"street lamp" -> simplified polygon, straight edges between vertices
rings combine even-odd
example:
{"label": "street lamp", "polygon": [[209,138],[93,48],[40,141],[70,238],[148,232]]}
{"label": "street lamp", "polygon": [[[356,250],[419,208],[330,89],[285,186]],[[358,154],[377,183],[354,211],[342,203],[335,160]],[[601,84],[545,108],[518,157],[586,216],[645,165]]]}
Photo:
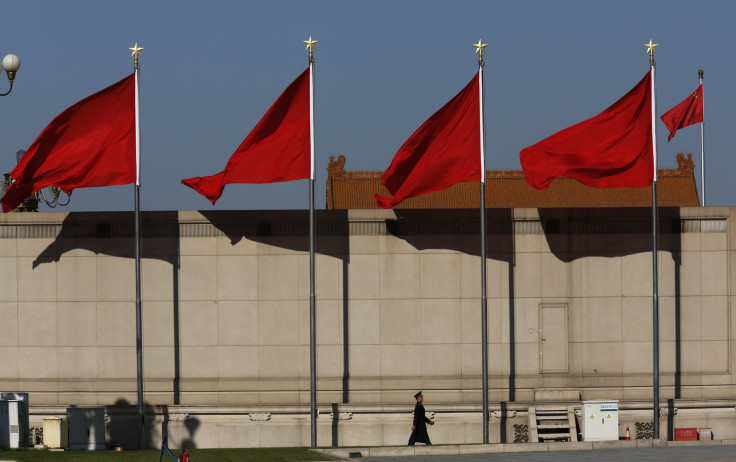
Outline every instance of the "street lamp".
{"label": "street lamp", "polygon": [[[66,198],[62,197],[63,190],[56,186],[51,186],[46,189],[40,189],[24,200],[16,210],[22,212],[37,212],[39,203],[42,201],[51,208],[58,206],[64,206],[68,205],[70,201],[71,193],[66,194]],[[4,195],[12,183],[12,180],[9,173],[5,173],[3,179],[0,183],[0,196]],[[25,154],[25,150],[20,150],[16,152],[17,162],[20,162],[21,158]]]}
{"label": "street lamp", "polygon": [[[62,192],[60,188],[55,186],[50,186],[46,192],[42,189],[34,193],[24,201],[16,210],[21,211],[38,211],[38,205],[41,200],[46,203],[49,207],[53,208],[59,205],[64,206],[69,203],[71,194],[67,194],[66,201],[59,199]],[[12,90],[15,76],[20,67],[20,60],[18,56],[12,53],[5,56],[2,61],[2,67],[6,72],[10,83],[10,87],[8,91],[4,93],[0,93],[0,96],[7,96]],[[4,195],[12,183],[12,179],[7,172],[0,184],[0,195]],[[19,162],[26,150],[20,150],[16,152],[16,161]]]}
{"label": "street lamp", "polygon": [[6,71],[8,78],[10,82],[10,89],[5,93],[0,94],[0,96],[6,96],[12,91],[15,74],[19,70],[20,66],[20,60],[18,56],[14,54],[8,54],[3,58],[2,63],[2,68]]}

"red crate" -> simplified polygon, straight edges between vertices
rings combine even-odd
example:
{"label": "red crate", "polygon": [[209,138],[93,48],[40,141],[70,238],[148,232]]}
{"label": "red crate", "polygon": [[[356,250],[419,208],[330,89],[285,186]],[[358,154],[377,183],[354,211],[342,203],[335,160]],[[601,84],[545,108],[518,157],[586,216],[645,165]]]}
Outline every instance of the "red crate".
{"label": "red crate", "polygon": [[698,440],[698,433],[697,428],[676,428],[675,431],[675,441],[693,441]]}

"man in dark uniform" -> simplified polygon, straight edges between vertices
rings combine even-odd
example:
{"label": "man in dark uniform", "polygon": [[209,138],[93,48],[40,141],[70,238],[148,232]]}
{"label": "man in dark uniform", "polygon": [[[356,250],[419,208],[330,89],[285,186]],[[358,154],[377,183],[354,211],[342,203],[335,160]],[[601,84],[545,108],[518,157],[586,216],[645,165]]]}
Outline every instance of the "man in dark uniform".
{"label": "man in dark uniform", "polygon": [[427,431],[426,424],[435,425],[432,421],[425,416],[425,410],[423,406],[423,396],[421,391],[414,396],[417,402],[415,408],[411,435],[408,444],[413,446],[417,441],[431,446],[431,444]]}

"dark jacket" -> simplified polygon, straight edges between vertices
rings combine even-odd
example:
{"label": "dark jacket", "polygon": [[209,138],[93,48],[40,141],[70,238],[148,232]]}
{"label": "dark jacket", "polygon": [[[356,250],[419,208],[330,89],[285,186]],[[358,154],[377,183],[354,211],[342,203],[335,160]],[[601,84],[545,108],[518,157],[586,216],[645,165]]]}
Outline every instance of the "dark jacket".
{"label": "dark jacket", "polygon": [[417,402],[414,413],[413,425],[415,429],[410,436],[409,445],[412,445],[416,442],[421,442],[427,444],[431,444],[427,431],[427,424],[433,423],[426,417],[424,408],[421,403]]}

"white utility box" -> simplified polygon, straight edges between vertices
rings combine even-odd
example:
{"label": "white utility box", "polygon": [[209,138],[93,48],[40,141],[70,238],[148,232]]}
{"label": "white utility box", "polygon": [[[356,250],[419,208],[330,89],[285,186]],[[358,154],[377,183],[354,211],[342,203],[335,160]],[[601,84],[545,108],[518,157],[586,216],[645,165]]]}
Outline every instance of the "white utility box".
{"label": "white utility box", "polygon": [[67,408],[68,436],[69,450],[106,450],[105,435],[105,409],[102,407],[97,408],[83,407],[77,408]]}
{"label": "white utility box", "polygon": [[68,431],[66,421],[57,417],[52,417],[48,418],[43,418],[43,445],[50,449],[59,449],[66,448],[68,444]]}
{"label": "white utility box", "polygon": [[0,399],[5,400],[10,400],[19,401],[19,444],[21,447],[28,446],[30,442],[29,407],[28,393],[7,392],[5,393],[0,393]]}
{"label": "white utility box", "polygon": [[20,409],[21,405],[19,401],[15,400],[0,400],[0,447],[19,448],[20,440]]}
{"label": "white utility box", "polygon": [[581,418],[581,428],[583,441],[610,441],[619,439],[619,435],[618,428],[619,424],[618,409],[618,400],[591,400],[589,401],[583,401],[583,406]]}

